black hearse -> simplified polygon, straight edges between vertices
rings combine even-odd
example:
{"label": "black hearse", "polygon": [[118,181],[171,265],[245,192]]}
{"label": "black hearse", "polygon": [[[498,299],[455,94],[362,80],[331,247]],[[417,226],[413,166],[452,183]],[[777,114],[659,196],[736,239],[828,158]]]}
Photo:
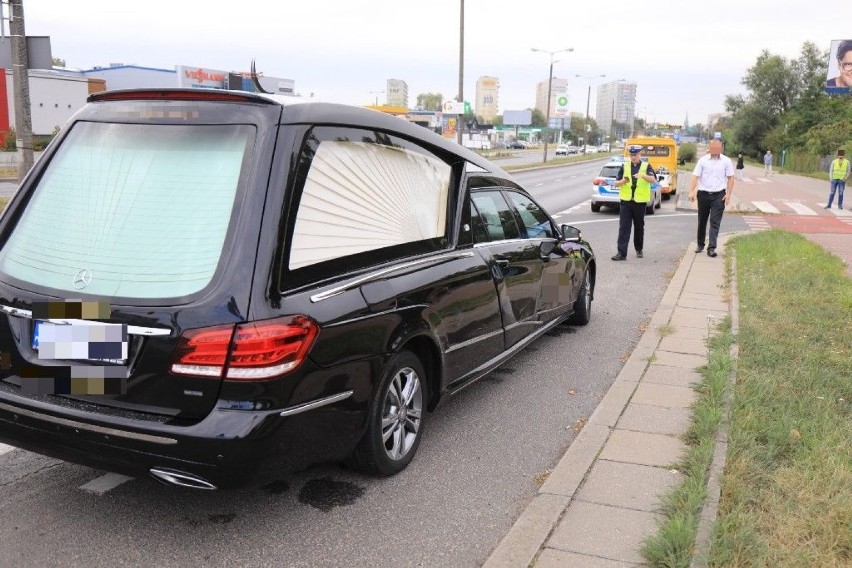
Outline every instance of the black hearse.
{"label": "black hearse", "polygon": [[65,460],[133,475],[148,473],[170,484],[206,489],[239,484],[266,471],[300,468],[320,461],[345,459],[362,471],[386,476],[404,469],[417,451],[427,414],[444,397],[482,377],[545,332],[569,319],[581,326],[589,320],[596,266],[591,248],[574,227],[557,225],[510,176],[474,153],[406,121],[371,110],[228,91],[196,90],[140,90],[97,93],[57,136],[24,181],[0,219],[0,441]]}

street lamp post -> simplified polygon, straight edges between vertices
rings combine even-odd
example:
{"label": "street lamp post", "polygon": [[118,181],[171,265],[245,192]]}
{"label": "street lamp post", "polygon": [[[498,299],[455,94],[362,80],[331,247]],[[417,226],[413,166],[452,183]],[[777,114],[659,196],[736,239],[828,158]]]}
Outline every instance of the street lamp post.
{"label": "street lamp post", "polygon": [[370,91],[370,94],[375,95],[375,102],[374,106],[378,106],[378,96],[379,94],[383,94],[386,92],[383,90],[379,90],[381,91]]}
{"label": "street lamp post", "polygon": [[552,89],[553,67],[553,58],[556,53],[573,52],[573,47],[564,49],[553,51],[542,50],[535,48],[531,48],[531,51],[546,53],[550,55],[549,75],[548,86],[546,110],[546,121],[544,131],[544,139],[543,162],[546,163],[547,158],[549,131],[549,125],[551,101]]}
{"label": "street lamp post", "polygon": [[[586,76],[578,74],[575,74],[575,77],[588,79],[589,81],[587,96],[586,114],[586,118],[585,123],[587,129],[588,129],[589,120],[589,115],[590,95],[591,85],[592,81],[598,78],[606,77],[606,75],[604,74],[593,76]],[[583,153],[586,153],[587,144],[589,135],[587,130],[587,132],[584,137]]]}

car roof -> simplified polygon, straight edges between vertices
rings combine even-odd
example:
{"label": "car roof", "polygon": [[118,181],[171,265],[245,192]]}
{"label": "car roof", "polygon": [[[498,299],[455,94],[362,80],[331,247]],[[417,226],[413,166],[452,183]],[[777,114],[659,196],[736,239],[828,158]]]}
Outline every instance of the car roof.
{"label": "car roof", "polygon": [[498,176],[512,179],[510,175],[499,167],[470,150],[423,127],[403,119],[377,110],[334,103],[318,102],[306,98],[216,89],[176,89],[135,89],[106,91],[90,95],[87,100],[92,103],[115,101],[177,101],[220,102],[275,105],[282,107],[280,124],[299,124],[336,125],[375,129],[397,133],[429,144],[474,164]]}

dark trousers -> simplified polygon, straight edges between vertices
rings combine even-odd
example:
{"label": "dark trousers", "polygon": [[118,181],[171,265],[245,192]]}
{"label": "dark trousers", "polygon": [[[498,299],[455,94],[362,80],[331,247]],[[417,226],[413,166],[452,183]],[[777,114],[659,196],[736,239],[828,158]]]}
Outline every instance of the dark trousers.
{"label": "dark trousers", "polygon": [[626,256],[632,225],[634,234],[634,247],[636,251],[642,251],[644,243],[644,220],[647,203],[637,203],[633,201],[626,201],[622,200],[620,203],[619,216],[619,228],[617,244],[618,251],[621,255]]}
{"label": "dark trousers", "polygon": [[697,245],[704,248],[708,217],[710,223],[709,240],[707,243],[709,249],[715,249],[717,245],[717,239],[725,205],[724,204],[725,191],[711,192],[699,190],[697,193],[698,211]]}

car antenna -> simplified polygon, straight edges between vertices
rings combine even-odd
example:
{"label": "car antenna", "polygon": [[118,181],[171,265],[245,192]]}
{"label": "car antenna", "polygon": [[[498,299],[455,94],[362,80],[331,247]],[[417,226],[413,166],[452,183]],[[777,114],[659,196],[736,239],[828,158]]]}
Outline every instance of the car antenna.
{"label": "car antenna", "polygon": [[256,71],[255,61],[256,60],[252,59],[251,64],[251,78],[257,91],[261,93],[268,94],[273,94],[273,93],[264,89],[261,85]]}

